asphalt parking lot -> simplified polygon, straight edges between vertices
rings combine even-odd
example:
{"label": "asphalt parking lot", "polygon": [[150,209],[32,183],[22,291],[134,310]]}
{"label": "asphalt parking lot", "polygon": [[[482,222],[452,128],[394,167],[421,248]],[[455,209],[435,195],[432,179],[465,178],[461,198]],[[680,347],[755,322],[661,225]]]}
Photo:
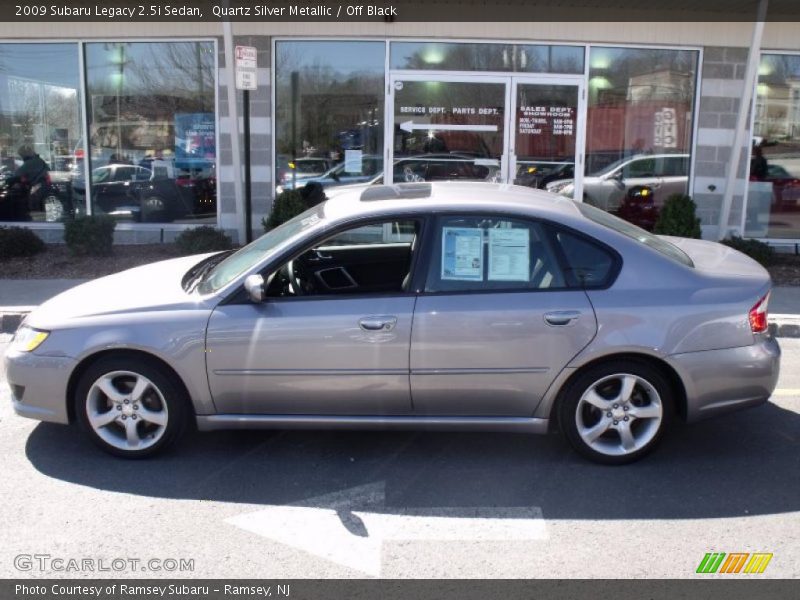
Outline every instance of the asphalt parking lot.
{"label": "asphalt parking lot", "polygon": [[[224,432],[188,435],[174,452],[153,460],[129,462],[104,455],[71,428],[17,418],[10,409],[8,389],[0,374],[0,451],[3,456],[0,484],[0,577],[77,577],[87,574],[71,570],[69,560],[89,559],[96,569],[113,566],[112,575],[135,577],[492,577],[677,577],[692,577],[706,552],[768,552],[774,555],[762,577],[799,577],[800,565],[800,339],[780,339],[784,353],[779,388],[769,403],[756,409],[689,426],[676,423],[656,453],[640,463],[620,468],[595,466],[577,457],[559,436],[449,433]],[[187,572],[162,570],[170,559],[194,561]],[[0,355],[7,346],[7,335],[0,343]]]}

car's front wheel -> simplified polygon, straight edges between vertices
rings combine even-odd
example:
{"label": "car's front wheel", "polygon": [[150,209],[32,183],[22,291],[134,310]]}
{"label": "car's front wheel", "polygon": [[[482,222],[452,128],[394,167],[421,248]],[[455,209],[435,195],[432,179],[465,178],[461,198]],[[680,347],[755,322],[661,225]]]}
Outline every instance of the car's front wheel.
{"label": "car's front wheel", "polygon": [[127,356],[109,356],[94,363],[84,372],[76,388],[75,401],[75,412],[82,427],[96,444],[109,453],[126,458],[143,458],[159,452],[175,442],[184,429],[187,417],[187,400],[182,389],[174,383],[174,379],[158,363]]}
{"label": "car's front wheel", "polygon": [[588,459],[605,464],[623,464],[635,461],[653,450],[659,441],[673,411],[672,387],[660,372],[647,363],[638,361],[614,361],[593,367],[580,374],[563,393],[559,407],[559,425],[573,448]]}

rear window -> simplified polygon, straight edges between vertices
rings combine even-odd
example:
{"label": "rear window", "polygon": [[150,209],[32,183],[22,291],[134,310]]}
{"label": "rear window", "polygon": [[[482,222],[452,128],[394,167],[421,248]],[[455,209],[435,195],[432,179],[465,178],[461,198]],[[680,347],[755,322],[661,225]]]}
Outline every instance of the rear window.
{"label": "rear window", "polygon": [[611,229],[655,250],[661,254],[686,266],[694,268],[694,264],[688,255],[673,244],[609,213],[584,203],[576,202],[577,206],[584,216],[597,223]]}
{"label": "rear window", "polygon": [[555,237],[566,259],[570,287],[593,288],[602,288],[607,286],[614,274],[615,258],[609,251],[582,237],[563,230],[555,230]]}

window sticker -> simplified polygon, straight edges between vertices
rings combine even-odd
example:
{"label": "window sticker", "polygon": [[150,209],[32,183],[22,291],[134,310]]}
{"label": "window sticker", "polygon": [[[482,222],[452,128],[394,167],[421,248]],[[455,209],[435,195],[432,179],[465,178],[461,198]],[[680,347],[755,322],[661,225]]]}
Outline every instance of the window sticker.
{"label": "window sticker", "polygon": [[362,150],[347,149],[345,152],[345,161],[344,172],[351,174],[361,174],[363,171],[363,154]]}
{"label": "window sticker", "polygon": [[442,253],[441,280],[483,281],[483,230],[479,228],[444,227],[442,237]]}
{"label": "window sticker", "polygon": [[489,245],[488,258],[489,268],[488,279],[494,281],[530,281],[530,237],[528,228],[501,228],[489,230]]}

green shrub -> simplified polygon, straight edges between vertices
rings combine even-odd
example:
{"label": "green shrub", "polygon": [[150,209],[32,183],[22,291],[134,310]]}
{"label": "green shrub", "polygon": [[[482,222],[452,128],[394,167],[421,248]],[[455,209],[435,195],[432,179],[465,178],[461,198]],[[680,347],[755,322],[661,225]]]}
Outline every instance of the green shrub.
{"label": "green shrub", "polygon": [[326,199],[322,186],[318,183],[312,182],[297,190],[285,190],[275,198],[270,215],[261,221],[265,231],[269,231],[298,215]]}
{"label": "green shrub", "polygon": [[696,205],[689,195],[681,194],[674,194],[667,198],[654,227],[654,233],[664,235],[700,239],[702,234],[699,220],[696,215]]}
{"label": "green shrub", "polygon": [[199,254],[232,249],[232,241],[230,237],[221,230],[210,226],[203,226],[193,229],[185,230],[175,238],[175,244],[180,254],[185,255]]}
{"label": "green shrub", "polygon": [[285,190],[275,198],[270,214],[261,221],[265,231],[269,231],[289,220],[295,216],[304,212],[307,208],[299,190]]}
{"label": "green shrub", "polygon": [[745,239],[736,236],[722,241],[721,243],[737,250],[745,254],[758,262],[765,267],[772,265],[775,261],[775,254],[774,249],[767,244],[758,240],[752,239]]}
{"label": "green shrub", "polygon": [[113,243],[113,234],[117,222],[111,217],[104,215],[84,215],[65,220],[64,225],[64,240],[67,246],[73,254],[80,255],[106,256],[111,254]]}
{"label": "green shrub", "polygon": [[32,256],[45,250],[45,243],[30,229],[18,227],[0,227],[0,260],[17,257],[23,257]]}

